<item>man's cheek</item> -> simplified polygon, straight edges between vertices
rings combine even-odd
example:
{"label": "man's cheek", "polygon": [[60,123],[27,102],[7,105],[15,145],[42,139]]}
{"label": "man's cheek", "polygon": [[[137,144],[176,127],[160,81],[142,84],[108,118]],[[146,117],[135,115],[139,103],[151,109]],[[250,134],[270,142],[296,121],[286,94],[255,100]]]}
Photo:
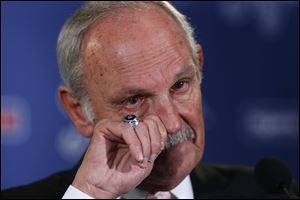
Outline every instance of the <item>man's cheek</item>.
{"label": "man's cheek", "polygon": [[194,116],[195,118],[195,115],[201,115],[202,111],[201,110],[201,102],[200,97],[196,94],[189,99],[183,102],[179,102],[177,108],[178,106],[178,111],[185,117],[189,118]]}

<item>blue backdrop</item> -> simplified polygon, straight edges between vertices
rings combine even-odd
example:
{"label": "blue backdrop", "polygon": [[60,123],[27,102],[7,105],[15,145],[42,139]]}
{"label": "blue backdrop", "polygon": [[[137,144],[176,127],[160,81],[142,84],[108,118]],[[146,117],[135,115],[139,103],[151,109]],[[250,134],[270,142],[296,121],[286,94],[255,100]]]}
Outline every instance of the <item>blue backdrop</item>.
{"label": "blue backdrop", "polygon": [[[206,126],[206,148],[203,161],[230,164],[239,164],[253,166],[262,157],[272,155],[285,161],[291,169],[295,179],[299,181],[299,111],[299,2],[186,2],[174,2],[178,9],[187,15],[195,28],[196,35],[204,50],[205,62],[202,88]],[[81,137],[57,102],[57,86],[61,83],[56,60],[56,42],[59,31],[64,22],[83,2],[1,2],[1,189],[31,182],[45,177],[57,171],[70,168],[77,162],[88,143],[87,139]]]}

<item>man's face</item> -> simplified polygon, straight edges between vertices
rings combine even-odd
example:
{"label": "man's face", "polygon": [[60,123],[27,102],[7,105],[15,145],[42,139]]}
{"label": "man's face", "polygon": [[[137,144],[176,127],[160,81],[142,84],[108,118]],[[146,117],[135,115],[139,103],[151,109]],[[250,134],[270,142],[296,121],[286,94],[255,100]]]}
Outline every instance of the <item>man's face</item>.
{"label": "man's face", "polygon": [[174,134],[189,127],[193,130],[196,136],[194,140],[183,142],[163,151],[156,160],[150,176],[145,179],[141,186],[146,190],[158,184],[161,189],[170,189],[176,186],[184,177],[188,175],[202,157],[204,145],[204,129],[201,96],[197,74],[197,67],[193,62],[191,54],[181,31],[173,20],[162,11],[155,7],[155,9],[139,10],[120,10],[120,14],[113,17],[108,17],[98,22],[94,23],[84,37],[81,47],[84,65],[84,82],[93,108],[98,119],[108,118],[121,121],[126,114],[133,114],[142,119],[149,114],[154,114],[158,116],[165,126],[168,134]]}

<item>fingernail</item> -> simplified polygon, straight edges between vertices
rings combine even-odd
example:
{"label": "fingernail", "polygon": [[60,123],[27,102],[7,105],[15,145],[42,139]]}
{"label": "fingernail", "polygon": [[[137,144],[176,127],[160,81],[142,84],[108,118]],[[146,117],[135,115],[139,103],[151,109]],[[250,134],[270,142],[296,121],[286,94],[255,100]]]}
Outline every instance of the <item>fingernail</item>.
{"label": "fingernail", "polygon": [[144,158],[143,159],[143,155],[140,151],[140,153],[138,153],[138,160],[139,162],[143,162]]}
{"label": "fingernail", "polygon": [[161,143],[161,148],[159,149],[163,150],[165,145],[164,144],[163,140]]}
{"label": "fingernail", "polygon": [[148,157],[145,157],[143,161],[143,165],[146,169],[148,161],[149,160]]}
{"label": "fingernail", "polygon": [[157,156],[156,154],[152,154],[150,158],[149,162],[152,162],[152,164],[155,160]]}

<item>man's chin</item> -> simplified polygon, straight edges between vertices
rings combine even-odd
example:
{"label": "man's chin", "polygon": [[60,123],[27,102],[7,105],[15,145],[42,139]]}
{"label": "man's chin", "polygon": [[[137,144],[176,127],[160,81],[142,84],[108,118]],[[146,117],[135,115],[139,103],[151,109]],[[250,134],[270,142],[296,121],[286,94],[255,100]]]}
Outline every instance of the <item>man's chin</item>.
{"label": "man's chin", "polygon": [[182,143],[181,143],[174,146],[169,149],[164,150],[158,157],[155,162],[153,169],[148,177],[140,184],[140,188],[151,192],[172,190],[174,188],[187,176],[188,176],[200,159],[201,155],[195,149],[195,144],[191,141],[187,141]]}
{"label": "man's chin", "polygon": [[184,178],[180,179],[174,179],[176,178],[166,180],[161,178],[157,179],[156,177],[150,175],[137,187],[139,188],[152,193],[159,191],[169,191],[175,188]]}
{"label": "man's chin", "polygon": [[148,192],[150,193],[154,193],[158,191],[170,191],[176,187],[179,183],[175,184],[166,184],[162,185],[156,184],[148,184],[146,180],[146,178],[138,187],[138,188]]}

